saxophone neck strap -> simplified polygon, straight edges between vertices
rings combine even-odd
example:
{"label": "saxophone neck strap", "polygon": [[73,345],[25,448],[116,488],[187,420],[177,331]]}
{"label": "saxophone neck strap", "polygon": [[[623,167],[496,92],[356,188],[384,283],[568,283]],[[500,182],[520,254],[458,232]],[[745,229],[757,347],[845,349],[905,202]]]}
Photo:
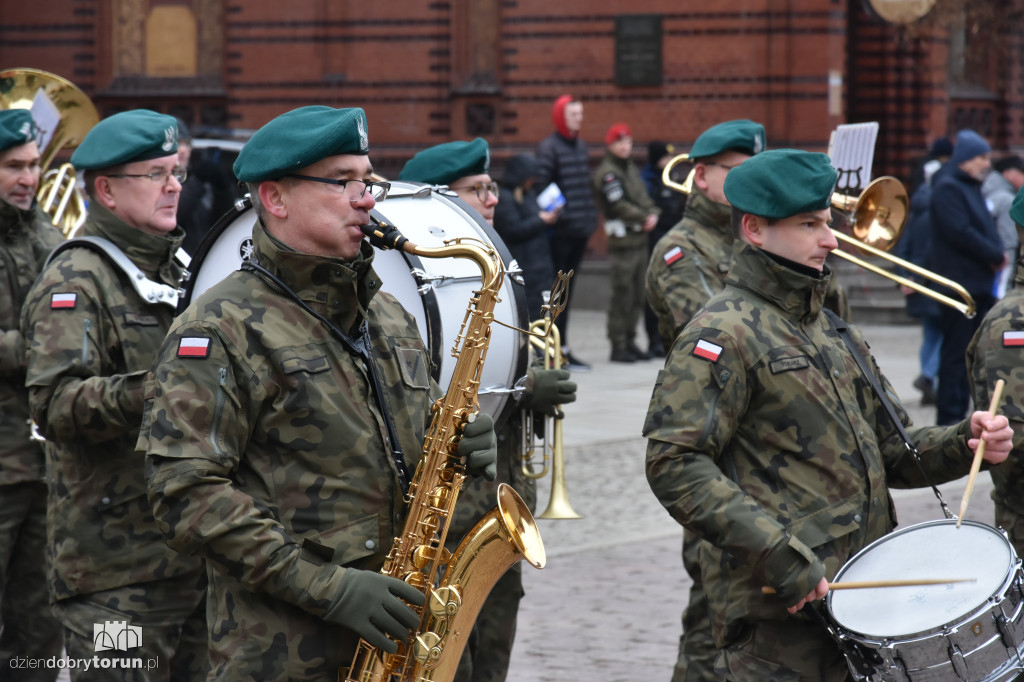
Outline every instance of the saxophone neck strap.
{"label": "saxophone neck strap", "polygon": [[368,327],[364,318],[360,326],[360,335],[354,339],[340,329],[324,316],[313,309],[293,290],[279,278],[254,260],[248,259],[241,264],[240,269],[250,271],[271,288],[291,297],[300,308],[321,322],[345,347],[352,355],[360,358],[372,382],[373,393],[384,422],[389,442],[389,449],[397,471],[403,494],[408,494],[411,479],[405,458],[391,414],[371,349]]}
{"label": "saxophone neck strap", "polygon": [[947,519],[954,518],[940,492],[928,475],[921,461],[919,454],[888,395],[881,385],[875,373],[857,347],[850,333],[849,325],[832,311],[826,308],[821,309],[848,349],[860,368],[863,375],[868,382],[881,403],[909,452],[936,496]]}

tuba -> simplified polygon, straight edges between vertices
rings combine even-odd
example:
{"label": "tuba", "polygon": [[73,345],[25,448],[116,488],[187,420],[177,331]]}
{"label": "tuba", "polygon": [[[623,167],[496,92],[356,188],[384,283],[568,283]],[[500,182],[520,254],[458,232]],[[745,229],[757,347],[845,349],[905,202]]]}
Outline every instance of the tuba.
{"label": "tuba", "polygon": [[[60,76],[36,69],[19,68],[0,71],[0,109],[22,108],[32,110],[46,142],[45,147],[40,149],[43,175],[36,195],[40,206],[66,238],[72,236],[85,221],[87,211],[84,194],[78,186],[74,169],[70,163],[64,163],[54,169],[49,168],[59,151],[76,147],[99,120],[97,110],[89,98],[76,86]],[[54,112],[55,119],[52,124],[46,120],[47,112]]]}
{"label": "tuba", "polygon": [[[547,519],[575,519],[582,518],[569,503],[565,479],[564,450],[562,434],[563,420],[561,413],[545,419],[543,437],[538,440],[534,422],[534,412],[527,410],[522,423],[522,440],[523,446],[521,469],[524,476],[531,479],[543,478],[548,471],[552,470],[552,482],[548,506],[538,518]],[[549,302],[544,306],[547,314],[530,325],[529,342],[541,353],[544,369],[560,368],[562,364],[560,333],[553,320],[564,308],[568,282],[573,274],[571,270],[567,276],[560,271],[549,295]],[[533,463],[538,447],[542,455],[541,469],[537,471]]]}
{"label": "tuba", "polygon": [[541,569],[547,560],[539,531],[527,506],[510,486],[501,484],[497,493],[497,505],[472,528],[453,554],[444,549],[450,521],[467,472],[456,454],[461,428],[477,414],[480,376],[488,346],[493,312],[505,271],[499,255],[488,245],[465,237],[447,241],[443,247],[430,248],[413,245],[392,226],[373,217],[374,225],[363,226],[364,232],[376,248],[397,249],[425,257],[450,257],[470,259],[480,267],[483,282],[472,298],[452,352],[458,358],[445,396],[434,404],[433,416],[407,498],[408,516],[400,535],[396,537],[380,572],[416,586],[428,597],[424,606],[419,608],[420,623],[410,640],[400,643],[396,654],[388,654],[360,639],[351,667],[338,673],[340,682],[451,682],[471,628],[489,592],[507,569],[522,559]]}

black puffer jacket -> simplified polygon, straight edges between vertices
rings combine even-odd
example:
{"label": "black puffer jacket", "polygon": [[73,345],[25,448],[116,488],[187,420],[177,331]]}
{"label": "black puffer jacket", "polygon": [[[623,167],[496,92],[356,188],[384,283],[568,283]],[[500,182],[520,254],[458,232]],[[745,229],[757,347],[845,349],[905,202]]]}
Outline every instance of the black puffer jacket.
{"label": "black puffer jacket", "polygon": [[590,164],[586,144],[579,138],[568,138],[555,131],[541,142],[537,150],[538,171],[537,186],[542,190],[552,181],[558,185],[567,201],[554,228],[556,236],[588,239],[598,226],[597,211],[590,184]]}
{"label": "black puffer jacket", "polygon": [[537,201],[538,190],[536,185],[529,182],[537,176],[537,161],[531,154],[521,154],[509,160],[504,177],[501,181],[501,194],[494,215],[494,228],[499,234],[522,269],[526,287],[528,308],[531,321],[539,318],[543,301],[541,292],[550,289],[554,276],[547,232],[550,227],[540,219]]}

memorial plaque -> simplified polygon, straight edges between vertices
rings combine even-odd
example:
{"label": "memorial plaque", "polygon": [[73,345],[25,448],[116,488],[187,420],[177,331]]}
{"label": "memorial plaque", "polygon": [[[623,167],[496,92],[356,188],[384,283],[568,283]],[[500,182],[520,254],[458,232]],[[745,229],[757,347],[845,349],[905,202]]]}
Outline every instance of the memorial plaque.
{"label": "memorial plaque", "polygon": [[656,86],[662,84],[662,16],[654,14],[642,15],[617,15],[615,22],[615,83],[620,86]]}

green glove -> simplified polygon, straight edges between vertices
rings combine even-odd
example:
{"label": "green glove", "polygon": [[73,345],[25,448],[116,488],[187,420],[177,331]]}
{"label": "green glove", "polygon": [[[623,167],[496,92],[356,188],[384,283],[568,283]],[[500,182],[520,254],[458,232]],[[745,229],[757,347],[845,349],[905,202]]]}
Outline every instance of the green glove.
{"label": "green glove", "polygon": [[342,576],[339,592],[325,615],[326,620],[352,630],[370,644],[389,653],[395,653],[398,646],[396,640],[405,642],[420,622],[419,615],[406,602],[421,606],[425,603],[425,595],[417,589],[401,580],[372,571],[348,568]]}
{"label": "green glove", "polygon": [[576,401],[577,384],[569,380],[570,371],[562,369],[543,369],[532,367],[528,371],[527,379],[525,385],[526,390],[520,402],[520,406],[524,409],[531,409],[549,416],[558,416],[558,406]]}
{"label": "green glove", "polygon": [[459,456],[465,458],[467,471],[474,476],[482,476],[490,481],[496,480],[497,444],[492,417],[485,413],[478,413],[474,421],[468,423],[464,426],[457,450]]}

